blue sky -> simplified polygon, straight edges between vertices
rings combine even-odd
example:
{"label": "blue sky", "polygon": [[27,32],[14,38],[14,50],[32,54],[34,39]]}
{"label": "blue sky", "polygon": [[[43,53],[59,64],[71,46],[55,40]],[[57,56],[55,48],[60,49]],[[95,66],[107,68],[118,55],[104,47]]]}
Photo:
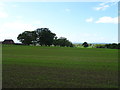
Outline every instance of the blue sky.
{"label": "blue sky", "polygon": [[81,43],[85,41],[89,43],[114,43],[118,42],[118,3],[108,2],[60,2],[3,2],[5,3],[0,3],[0,41],[2,41],[5,39],[12,39],[16,42],[20,42],[17,39],[18,34],[19,34],[25,31],[32,31],[38,28],[48,28],[59,37],[65,37],[69,40],[74,43]]}

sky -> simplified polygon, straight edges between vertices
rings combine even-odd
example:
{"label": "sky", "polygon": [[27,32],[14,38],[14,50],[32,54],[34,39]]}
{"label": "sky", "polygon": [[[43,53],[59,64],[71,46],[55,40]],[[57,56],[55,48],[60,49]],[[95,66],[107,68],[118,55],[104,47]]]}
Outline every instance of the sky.
{"label": "sky", "polygon": [[65,37],[70,41],[74,43],[81,43],[85,42],[92,43],[117,43],[118,41],[118,13],[120,13],[118,10],[118,3],[116,2],[0,2],[0,41],[2,41],[5,39],[12,39],[17,43],[18,43],[17,36],[21,33],[25,31],[32,31],[37,29],[38,28],[49,28],[52,32],[56,34],[57,37]]}

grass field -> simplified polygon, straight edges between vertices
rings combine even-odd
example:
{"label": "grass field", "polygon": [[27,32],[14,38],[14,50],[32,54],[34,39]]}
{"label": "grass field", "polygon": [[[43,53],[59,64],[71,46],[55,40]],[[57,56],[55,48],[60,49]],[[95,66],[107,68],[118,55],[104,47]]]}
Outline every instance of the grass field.
{"label": "grass field", "polygon": [[118,86],[118,51],[115,49],[108,49],[88,48],[71,48],[63,47],[65,48],[59,47],[45,47],[35,46],[37,47],[31,46],[13,46],[15,45],[8,46],[4,45],[6,46],[3,46],[3,61],[2,59],[3,67],[3,78],[2,76],[3,82],[2,81],[3,88],[117,88]]}

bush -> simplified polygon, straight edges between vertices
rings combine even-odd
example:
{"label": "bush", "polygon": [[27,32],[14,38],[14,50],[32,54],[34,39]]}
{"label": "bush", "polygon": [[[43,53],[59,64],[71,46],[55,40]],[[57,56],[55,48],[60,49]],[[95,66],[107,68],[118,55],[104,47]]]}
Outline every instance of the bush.
{"label": "bush", "polygon": [[106,48],[105,45],[106,44],[97,44],[96,43],[95,48]]}

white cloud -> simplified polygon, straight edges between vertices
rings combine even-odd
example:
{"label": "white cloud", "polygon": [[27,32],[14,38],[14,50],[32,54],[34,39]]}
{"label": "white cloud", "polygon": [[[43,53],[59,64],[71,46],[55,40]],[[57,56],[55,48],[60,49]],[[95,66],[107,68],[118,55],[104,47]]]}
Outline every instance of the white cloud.
{"label": "white cloud", "polygon": [[5,8],[5,4],[1,2],[0,3],[0,11],[4,11]]}
{"label": "white cloud", "polygon": [[5,12],[4,11],[0,11],[0,18],[7,18],[8,16],[9,15]]}
{"label": "white cloud", "polygon": [[106,4],[106,2],[102,3],[98,4],[101,6]]}
{"label": "white cloud", "polygon": [[0,2],[0,7],[4,7],[6,5],[4,3]]}
{"label": "white cloud", "polygon": [[100,18],[99,19],[99,20],[94,23],[110,23],[117,24],[118,22],[118,17],[113,17],[115,18],[105,16]]}
{"label": "white cloud", "polygon": [[100,10],[104,10],[109,7],[111,6],[108,5],[103,5],[99,7],[95,7],[94,9],[98,11]]}
{"label": "white cloud", "polygon": [[16,19],[23,19],[23,16],[18,15],[17,17],[16,15]]}
{"label": "white cloud", "polygon": [[11,6],[15,8],[18,7],[18,5],[14,5],[16,4],[13,5]]}
{"label": "white cloud", "polygon": [[0,18],[7,18],[8,16],[8,14],[5,10],[5,4],[1,2],[0,3]]}
{"label": "white cloud", "polygon": [[101,10],[106,10],[107,8],[112,6],[118,4],[118,3],[120,0],[107,0],[109,1],[105,0],[107,1],[100,3],[97,7],[93,8],[98,11]]}
{"label": "white cloud", "polygon": [[93,22],[93,18],[92,17],[87,19],[86,18],[86,22]]}
{"label": "white cloud", "polygon": [[12,39],[16,42],[18,42],[17,39],[18,33],[12,33],[14,32],[10,33],[8,33],[2,32],[4,33],[0,33],[0,41],[3,41],[5,39]]}
{"label": "white cloud", "polygon": [[5,31],[10,32],[8,31],[13,32],[11,31],[15,32],[19,32],[27,30],[34,30],[35,28],[33,25],[22,22],[18,21],[14,21],[12,22],[8,22],[3,24],[0,29],[3,31]]}
{"label": "white cloud", "polygon": [[11,22],[7,22],[0,25],[0,41],[3,41],[5,39],[12,39],[16,42],[18,42],[17,39],[18,34],[19,34],[25,31],[31,31],[37,29],[36,25],[35,27],[33,23],[33,25],[28,23],[26,23],[23,21],[13,21]]}

